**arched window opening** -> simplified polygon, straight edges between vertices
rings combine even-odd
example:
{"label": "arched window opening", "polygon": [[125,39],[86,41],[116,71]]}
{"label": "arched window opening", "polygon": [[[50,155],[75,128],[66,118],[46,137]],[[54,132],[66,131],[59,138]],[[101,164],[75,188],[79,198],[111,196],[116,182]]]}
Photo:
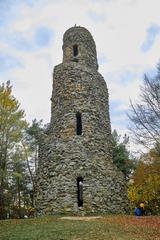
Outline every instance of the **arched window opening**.
{"label": "arched window opening", "polygon": [[73,47],[73,55],[75,58],[78,54],[78,47],[79,46],[75,45]]}
{"label": "arched window opening", "polygon": [[82,135],[82,122],[81,113],[77,113],[76,116],[76,129],[77,135]]}
{"label": "arched window opening", "polygon": [[77,197],[78,207],[83,207],[83,178],[82,177],[78,177],[77,180]]}

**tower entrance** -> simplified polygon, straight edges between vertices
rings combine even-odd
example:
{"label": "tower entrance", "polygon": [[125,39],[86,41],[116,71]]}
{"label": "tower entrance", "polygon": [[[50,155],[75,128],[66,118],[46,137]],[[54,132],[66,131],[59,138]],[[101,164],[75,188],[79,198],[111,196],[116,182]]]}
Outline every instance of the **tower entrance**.
{"label": "tower entrance", "polygon": [[82,177],[78,177],[77,180],[77,197],[78,207],[83,207],[83,178]]}

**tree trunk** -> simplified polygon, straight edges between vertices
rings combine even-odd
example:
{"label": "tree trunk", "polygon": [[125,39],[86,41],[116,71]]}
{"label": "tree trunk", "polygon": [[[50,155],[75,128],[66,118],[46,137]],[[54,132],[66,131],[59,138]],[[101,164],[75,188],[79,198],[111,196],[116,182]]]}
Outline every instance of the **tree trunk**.
{"label": "tree trunk", "polygon": [[19,177],[17,180],[17,186],[18,200],[18,210],[19,218],[23,217],[21,215],[21,197],[20,190],[20,186]]}
{"label": "tree trunk", "polygon": [[1,220],[6,219],[5,203],[4,194],[4,182],[2,178],[0,188],[0,218]]}

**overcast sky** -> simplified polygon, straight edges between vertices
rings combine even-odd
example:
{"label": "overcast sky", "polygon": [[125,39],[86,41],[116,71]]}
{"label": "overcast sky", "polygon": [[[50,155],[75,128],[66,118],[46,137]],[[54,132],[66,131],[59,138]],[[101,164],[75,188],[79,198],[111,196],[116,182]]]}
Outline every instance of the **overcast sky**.
{"label": "overcast sky", "polygon": [[0,83],[10,80],[13,86],[13,92],[15,96],[21,104],[21,108],[25,110],[27,120],[31,122],[33,118],[42,119],[46,124],[50,119],[50,100],[52,88],[52,74],[54,66],[62,62],[62,38],[65,31],[76,24],[87,28],[91,33],[96,43],[99,66],[99,72],[104,76],[109,90],[111,119],[112,123],[112,129],[116,128],[120,134],[127,132],[127,118],[126,114],[129,104],[129,99],[137,99],[139,92],[139,85],[142,84],[144,73],[153,76],[156,71],[156,66],[160,58],[160,0],[0,0]]}

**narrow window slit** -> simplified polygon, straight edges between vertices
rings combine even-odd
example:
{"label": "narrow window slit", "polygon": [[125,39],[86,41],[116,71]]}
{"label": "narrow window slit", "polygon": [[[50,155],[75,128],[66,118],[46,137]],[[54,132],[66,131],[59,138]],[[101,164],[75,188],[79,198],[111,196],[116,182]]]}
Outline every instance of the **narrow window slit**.
{"label": "narrow window slit", "polygon": [[75,45],[73,47],[73,55],[75,58],[78,54],[78,47],[79,46]]}
{"label": "narrow window slit", "polygon": [[82,120],[81,113],[77,113],[76,116],[76,125],[77,123],[76,129],[77,135],[82,135]]}
{"label": "narrow window slit", "polygon": [[82,177],[78,177],[77,180],[77,198],[78,202],[77,200],[78,203],[78,207],[83,207],[83,178]]}

